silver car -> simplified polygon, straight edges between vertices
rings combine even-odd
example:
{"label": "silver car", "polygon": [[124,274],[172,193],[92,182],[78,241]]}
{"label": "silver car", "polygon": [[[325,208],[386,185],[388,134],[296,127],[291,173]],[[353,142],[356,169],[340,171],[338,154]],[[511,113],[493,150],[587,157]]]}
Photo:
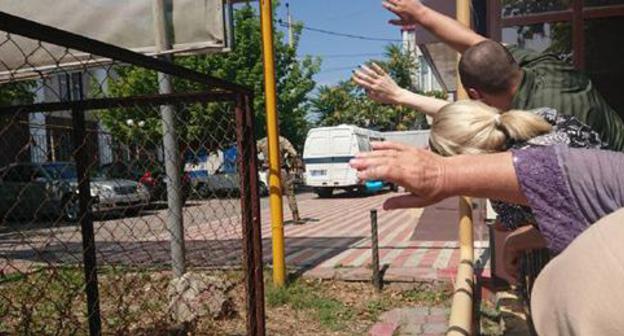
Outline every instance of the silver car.
{"label": "silver car", "polygon": [[[69,221],[76,221],[79,215],[77,175],[75,165],[70,162],[55,162],[51,163],[21,163],[13,164],[0,170],[0,215],[21,218],[44,216],[60,216]],[[122,179],[107,179],[103,176],[91,176],[90,191],[92,198],[92,211],[97,212],[108,212],[118,210],[132,210],[145,206],[149,203],[150,195],[148,190],[140,183],[134,181]]]}

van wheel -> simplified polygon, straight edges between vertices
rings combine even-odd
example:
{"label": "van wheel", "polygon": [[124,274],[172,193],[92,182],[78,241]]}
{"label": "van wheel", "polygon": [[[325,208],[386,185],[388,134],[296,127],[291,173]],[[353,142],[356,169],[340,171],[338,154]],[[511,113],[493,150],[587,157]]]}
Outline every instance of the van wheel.
{"label": "van wheel", "polygon": [[69,222],[76,222],[78,219],[80,211],[79,201],[77,197],[72,195],[68,195],[63,198],[62,205],[61,214],[62,212],[63,219]]}
{"label": "van wheel", "polygon": [[396,184],[392,183],[391,185],[390,183],[390,190],[393,192],[398,192],[399,190],[399,186]]}
{"label": "van wheel", "polygon": [[214,191],[211,191],[207,184],[201,183],[196,186],[197,194],[203,199],[212,197],[215,194]]}
{"label": "van wheel", "polygon": [[329,188],[317,188],[319,189],[315,189],[315,193],[317,194],[319,198],[326,198],[330,197],[333,193],[333,189]]}

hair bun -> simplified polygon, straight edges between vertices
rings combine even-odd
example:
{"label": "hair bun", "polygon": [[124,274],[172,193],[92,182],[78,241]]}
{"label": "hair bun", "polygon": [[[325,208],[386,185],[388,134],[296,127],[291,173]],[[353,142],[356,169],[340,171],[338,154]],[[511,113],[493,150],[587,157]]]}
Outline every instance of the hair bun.
{"label": "hair bun", "polygon": [[496,116],[495,114],[494,121],[495,127],[500,128],[502,124],[502,119],[501,114],[497,114]]}

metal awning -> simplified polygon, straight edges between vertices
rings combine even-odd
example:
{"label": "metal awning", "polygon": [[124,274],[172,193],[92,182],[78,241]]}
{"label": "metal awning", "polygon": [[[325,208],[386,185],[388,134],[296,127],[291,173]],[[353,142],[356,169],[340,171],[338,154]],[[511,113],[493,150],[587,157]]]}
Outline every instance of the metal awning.
{"label": "metal awning", "polygon": [[[156,54],[154,24],[152,18],[152,0],[115,1],[103,0],[65,0],[52,3],[46,0],[4,0],[0,6],[0,11],[29,20],[112,45],[145,54]],[[227,50],[229,29],[226,20],[227,7],[222,0],[177,0],[165,2],[173,48],[160,53],[212,53]],[[2,34],[0,38],[0,78],[11,75],[13,79],[44,73],[50,68],[69,68],[77,64],[83,65],[88,62],[102,64],[106,59],[93,60],[93,56],[52,44],[43,43],[16,35]]]}

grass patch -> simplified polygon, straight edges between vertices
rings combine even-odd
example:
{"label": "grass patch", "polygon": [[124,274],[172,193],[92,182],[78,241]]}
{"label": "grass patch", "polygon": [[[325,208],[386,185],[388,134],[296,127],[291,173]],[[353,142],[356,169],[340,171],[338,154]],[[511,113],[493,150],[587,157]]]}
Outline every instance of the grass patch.
{"label": "grass patch", "polygon": [[335,331],[343,329],[346,323],[353,318],[353,312],[343,303],[335,299],[326,296],[321,286],[312,282],[303,280],[296,280],[281,288],[278,288],[271,284],[266,287],[266,304],[270,307],[287,306],[290,308],[307,313],[312,314],[313,318],[319,321],[322,326],[330,330]]}
{"label": "grass patch", "polygon": [[441,288],[439,284],[425,283],[421,283],[416,286],[416,288],[410,289],[403,292],[401,294],[407,301],[423,305],[430,306],[442,305],[450,301],[452,294],[452,290],[449,286]]}
{"label": "grass patch", "polygon": [[389,298],[383,297],[378,297],[380,298],[375,298],[367,302],[367,308],[368,312],[373,320],[378,320],[379,316],[384,312],[389,310],[392,306],[392,302]]}
{"label": "grass patch", "polygon": [[53,334],[60,330],[62,334],[78,334],[83,333],[83,327],[86,320],[84,312],[86,309],[84,289],[84,274],[81,269],[73,268],[58,268],[53,272],[44,270],[40,270],[28,275],[12,277],[0,285],[0,314],[2,322],[0,326],[0,333],[11,331],[17,334]]}

